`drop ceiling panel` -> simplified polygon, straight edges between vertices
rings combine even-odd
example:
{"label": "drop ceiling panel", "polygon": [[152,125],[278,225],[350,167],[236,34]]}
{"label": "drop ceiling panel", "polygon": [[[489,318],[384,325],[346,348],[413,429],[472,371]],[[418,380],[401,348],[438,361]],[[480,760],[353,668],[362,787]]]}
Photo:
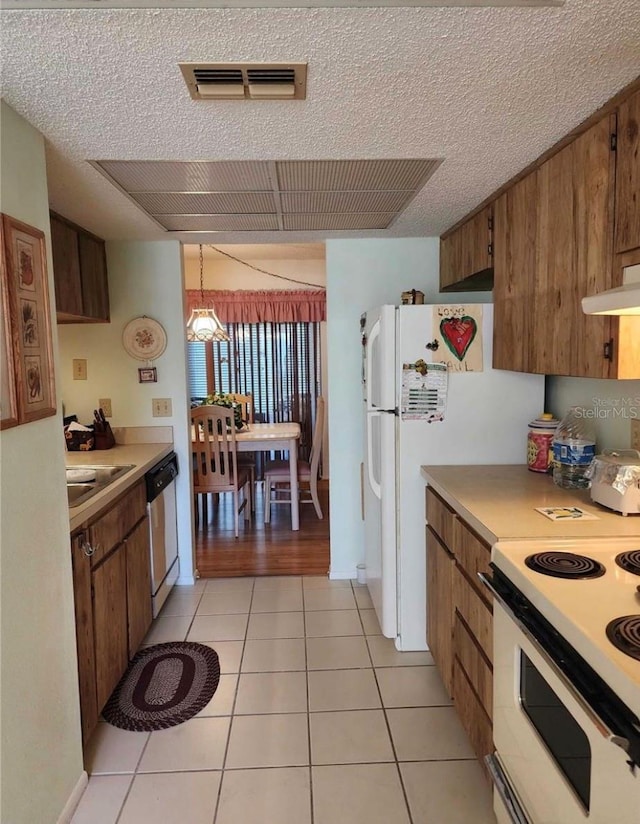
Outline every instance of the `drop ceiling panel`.
{"label": "drop ceiling panel", "polygon": [[313,213],[396,212],[402,209],[415,195],[415,191],[386,192],[285,192],[281,194],[282,213]]}
{"label": "drop ceiling panel", "polygon": [[377,229],[387,228],[397,213],[353,213],[351,214],[287,214],[283,216],[283,223],[284,229],[293,231],[352,230]]}
{"label": "drop ceiling panel", "polygon": [[414,197],[443,161],[435,159],[397,159],[357,160],[334,160],[211,162],[143,161],[97,161],[93,164],[101,170],[143,210],[169,231],[312,231],[374,229],[387,227]]}
{"label": "drop ceiling panel", "polygon": [[275,231],[279,229],[277,215],[248,214],[232,215],[213,215],[165,215],[155,216],[155,219],[170,231],[210,231],[214,232],[221,231]]}
{"label": "drop ceiling panel", "polygon": [[227,192],[250,191],[270,191],[272,187],[269,174],[269,163],[258,161],[216,162],[100,160],[95,163],[127,192]]}
{"label": "drop ceiling panel", "polygon": [[276,199],[272,193],[262,192],[245,193],[241,192],[229,193],[187,193],[165,192],[149,193],[136,192],[131,195],[145,210],[155,215],[168,214],[223,214],[246,213],[276,213]]}
{"label": "drop ceiling panel", "polygon": [[429,159],[385,159],[381,160],[343,160],[291,161],[277,162],[276,167],[279,186],[282,191],[352,191],[375,190],[403,190],[420,188],[433,173],[442,161]]}

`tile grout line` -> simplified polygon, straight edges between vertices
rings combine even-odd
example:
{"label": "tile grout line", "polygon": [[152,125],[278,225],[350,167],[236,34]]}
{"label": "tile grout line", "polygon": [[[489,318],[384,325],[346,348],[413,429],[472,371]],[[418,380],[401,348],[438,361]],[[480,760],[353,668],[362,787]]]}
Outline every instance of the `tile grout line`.
{"label": "tile grout line", "polygon": [[249,608],[240,659],[238,677],[236,683],[229,721],[229,726],[220,775],[220,779],[212,823],[215,824],[218,815],[228,753],[235,714],[235,710],[242,671],[242,667],[246,646],[251,610],[255,589],[255,577],[251,589],[251,596],[249,602]]}
{"label": "tile grout line", "polygon": [[307,733],[308,741],[309,763],[308,771],[309,779],[309,798],[310,824],[314,824],[313,787],[312,752],[311,745],[310,710],[310,699],[309,678],[308,659],[307,636],[306,615],[305,604],[306,604],[304,583],[302,583],[303,619],[304,642],[305,660],[305,678],[307,705]]}

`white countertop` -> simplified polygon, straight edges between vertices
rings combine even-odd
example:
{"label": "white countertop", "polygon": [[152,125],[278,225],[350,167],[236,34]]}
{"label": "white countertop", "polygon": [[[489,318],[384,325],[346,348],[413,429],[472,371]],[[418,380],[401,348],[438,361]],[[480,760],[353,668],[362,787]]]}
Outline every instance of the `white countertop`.
{"label": "white countertop", "polygon": [[[555,485],[550,475],[532,472],[523,465],[467,465],[463,466],[422,466],[421,472],[427,483],[437,493],[485,540],[492,545],[498,540],[513,539],[629,537],[640,537],[640,515],[623,516],[592,502],[588,490],[565,490]],[[553,521],[535,511],[535,507],[560,507],[577,506],[597,516],[598,520],[572,521]]]}
{"label": "white countertop", "polygon": [[108,450],[97,450],[86,452],[77,451],[65,453],[66,466],[73,468],[96,465],[110,466],[115,465],[133,465],[133,468],[85,502],[78,506],[69,508],[70,530],[75,531],[109,504],[136,481],[143,477],[145,473],[161,459],[173,450],[173,443],[141,443],[140,444],[118,445]]}

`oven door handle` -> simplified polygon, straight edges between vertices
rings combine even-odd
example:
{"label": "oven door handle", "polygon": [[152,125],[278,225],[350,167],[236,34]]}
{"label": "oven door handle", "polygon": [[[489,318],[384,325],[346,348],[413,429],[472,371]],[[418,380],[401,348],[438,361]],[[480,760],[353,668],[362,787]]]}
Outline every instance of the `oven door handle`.
{"label": "oven door handle", "polygon": [[484,757],[484,758],[492,783],[502,802],[505,810],[512,824],[531,824],[530,820],[521,805],[514,791],[497,754],[491,754]]}
{"label": "oven door handle", "polygon": [[615,734],[571,682],[528,628],[517,616],[495,587],[491,578],[484,573],[478,572],[478,577],[522,632],[546,664],[567,690],[602,736],[618,746],[629,755],[631,747],[629,740],[621,736]]}

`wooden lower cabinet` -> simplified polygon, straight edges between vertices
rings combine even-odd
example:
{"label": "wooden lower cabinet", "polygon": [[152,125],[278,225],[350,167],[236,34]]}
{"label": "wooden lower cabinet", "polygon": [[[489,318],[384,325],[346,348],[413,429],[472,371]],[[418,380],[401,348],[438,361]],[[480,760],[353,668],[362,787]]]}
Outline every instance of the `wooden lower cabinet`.
{"label": "wooden lower cabinet", "polygon": [[87,533],[83,531],[71,537],[71,544],[77,650],[79,690],[83,744],[87,742],[96,725],[99,713],[97,704],[95,668],[95,652],[93,615],[91,561],[85,551],[87,544]]}
{"label": "wooden lower cabinet", "polygon": [[490,548],[433,490],[427,490],[427,506],[427,637],[430,651],[463,726],[479,759],[492,752],[493,648],[493,621],[491,600],[477,576],[478,572],[487,571],[490,560]]}
{"label": "wooden lower cabinet", "polygon": [[484,768],[484,756],[493,753],[492,722],[486,714],[459,660],[455,657],[453,668],[453,695],[456,711],[465,730],[476,755]]}
{"label": "wooden lower cabinet", "polygon": [[125,540],[126,554],[128,635],[128,651],[129,659],[133,658],[146,634],[152,622],[150,551],[149,526],[148,520],[146,516]]}
{"label": "wooden lower cabinet", "polygon": [[126,554],[121,544],[105,561],[92,571],[93,587],[93,617],[95,644],[96,676],[96,689],[98,708],[102,709],[127,666],[128,662],[127,593],[127,575]]}
{"label": "wooden lower cabinet", "polygon": [[453,619],[454,615],[453,596],[453,581],[456,574],[455,559],[432,531],[427,528],[427,638],[429,649],[438,668],[449,696],[452,697],[453,637]]}
{"label": "wooden lower cabinet", "polygon": [[106,510],[71,536],[79,687],[83,744],[87,742],[96,726],[102,709],[126,669],[129,661],[137,651],[152,622],[151,582],[149,533],[144,484],[137,484]]}

